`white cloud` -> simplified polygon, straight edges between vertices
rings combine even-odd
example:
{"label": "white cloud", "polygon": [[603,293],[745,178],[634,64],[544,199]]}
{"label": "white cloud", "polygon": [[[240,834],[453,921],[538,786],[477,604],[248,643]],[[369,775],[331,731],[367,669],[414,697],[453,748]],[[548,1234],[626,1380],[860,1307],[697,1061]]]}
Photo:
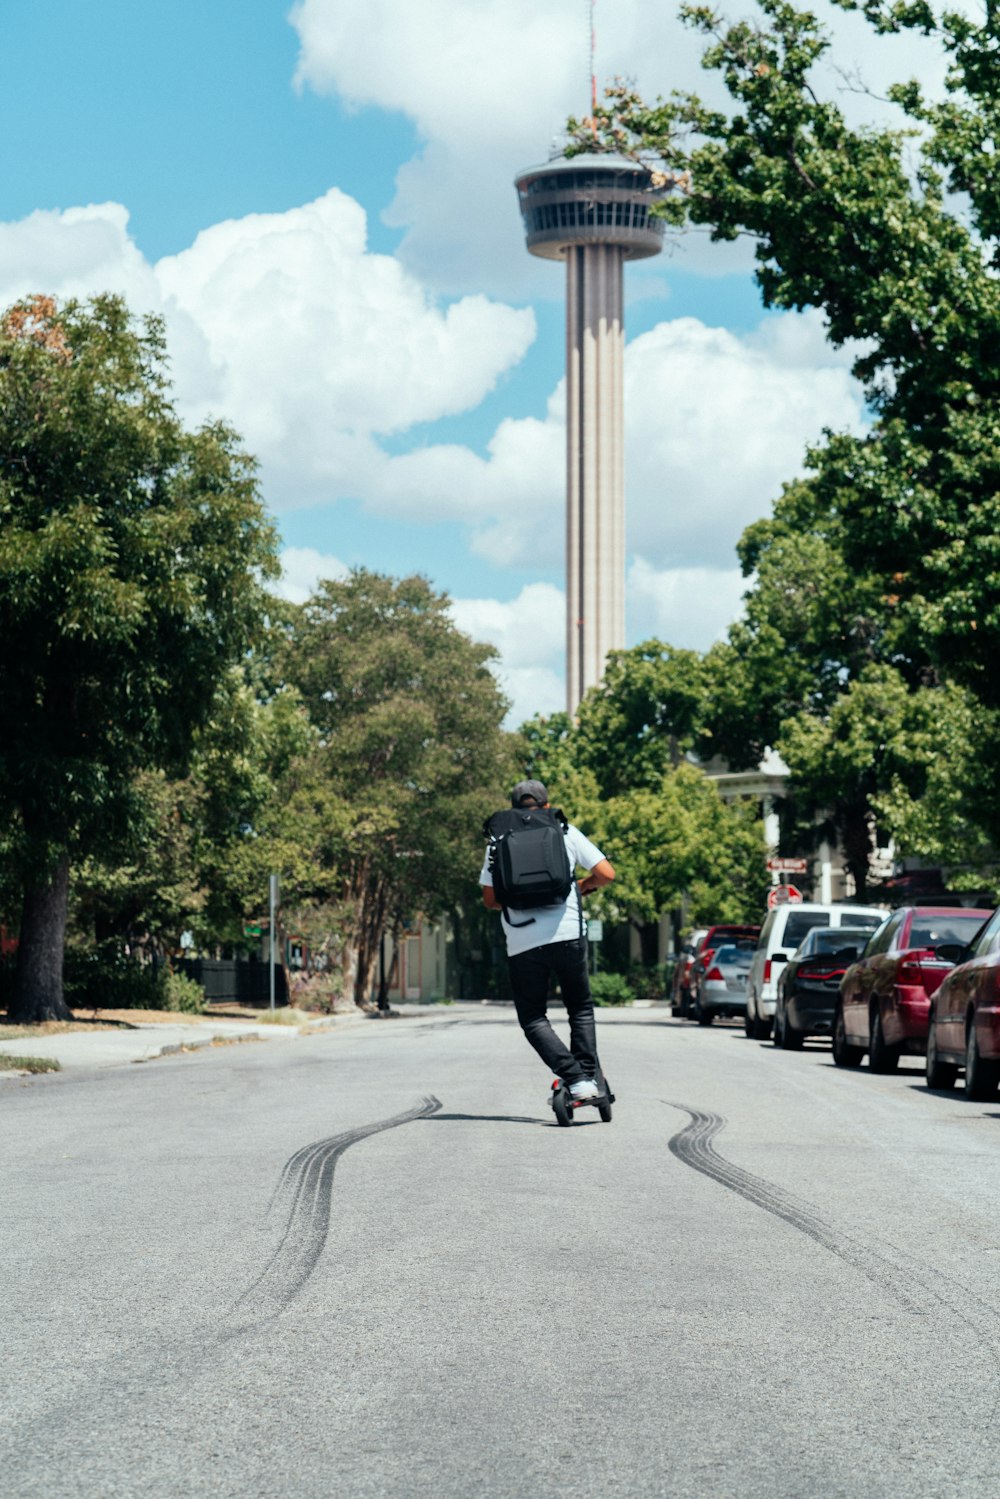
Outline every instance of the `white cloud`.
{"label": "white cloud", "polygon": [[626,596],[628,639],[634,643],[651,638],[658,638],[680,648],[704,650],[726,635],[727,628],[742,614],[742,596],[748,585],[739,568],[690,568],[658,569],[641,557],[635,557],[628,570]]}
{"label": "white cloud", "polygon": [[[526,585],[515,599],[505,602],[486,598],[453,600],[450,611],[457,626],[475,639],[495,645],[501,657],[494,670],[512,705],[506,723],[514,728],[533,716],[565,710],[565,674],[563,648],[566,629],[565,592],[547,583]],[[725,635],[728,627],[742,613],[742,595],[747,585],[738,568],[655,568],[648,560],[636,556],[629,567],[627,582],[627,643],[632,644],[654,637],[679,647],[703,651]]]}
{"label": "white cloud", "polygon": [[[783,339],[778,334],[745,339],[687,318],[664,324],[635,340],[627,352],[625,374],[627,490],[632,509],[631,546],[642,554],[675,564],[727,566],[736,537],[745,525],[768,511],[783,482],[802,472],[805,447],[820,438],[823,428],[858,431],[864,427],[863,398],[843,359],[814,340],[811,358],[806,355],[810,319],[782,318],[803,325]],[[788,359],[782,344],[799,343],[799,358]]]}
{"label": "white cloud", "polygon": [[308,547],[289,547],[282,550],[280,559],[282,571],[280,578],[271,590],[279,596],[297,604],[302,604],[313,594],[321,581],[341,580],[348,575],[349,569],[338,557]]}
{"label": "white cloud", "polygon": [[[862,393],[849,373],[850,351],[833,351],[825,343],[819,314],[778,315],[744,338],[689,318],[662,323],[627,346],[625,361],[626,474],[628,547],[658,567],[730,568],[741,529],[767,511],[784,482],[802,471],[806,446],[820,439],[824,427],[861,432],[865,423]],[[557,566],[562,559],[565,455],[565,390],[561,383],[550,399],[545,418],[506,420],[497,428],[485,458],[457,446],[430,446],[409,454],[379,459],[369,472],[364,498],[381,515],[465,522],[475,551],[500,565]]]}
{"label": "white cloud", "polygon": [[395,258],[367,251],[365,214],[358,204],[335,188],[317,201],[279,214],[256,215],[215,225],[199,234],[191,248],[150,266],[129,237],[126,211],[115,203],[32,215],[17,223],[0,224],[0,302],[5,304],[34,289],[67,296],[111,290],[124,293],[136,309],[166,313],[177,396],[189,421],[220,414],[233,422],[262,462],[268,497],[277,506],[338,497],[377,463],[376,437],[473,408],[524,354],[535,336],[534,315],[473,294],[442,307]]}
{"label": "white cloud", "polygon": [[512,704],[506,721],[513,728],[535,715],[565,710],[563,646],[565,633],[565,594],[551,584],[528,584],[515,599],[506,603],[491,599],[453,599],[450,609],[456,625],[474,639],[494,645],[501,654],[495,675]]}
{"label": "white cloud", "polygon": [[[512,183],[516,171],[543,160],[570,113],[585,115],[589,105],[587,12],[580,0],[420,0],[300,0],[290,15],[300,39],[298,84],[336,95],[351,107],[370,106],[402,113],[414,122],[423,142],[420,152],[400,169],[387,221],[406,230],[402,255],[428,283],[454,288],[487,286],[506,295],[529,286],[536,295],[560,294],[550,267],[532,266],[524,249]],[[601,80],[621,75],[634,79],[648,98],[676,88],[697,92],[716,105],[726,98],[716,75],[701,70],[705,40],[680,23],[676,6],[657,0],[617,0],[597,7],[597,67]],[[874,96],[884,96],[889,81],[914,75],[938,92],[944,71],[936,44],[913,34],[879,39],[861,17],[821,4],[818,13],[835,37],[834,57],[839,68],[861,77]],[[704,235],[691,235],[677,248],[677,265],[712,275],[751,268],[750,242],[713,246]],[[819,87],[839,102],[852,122],[900,117],[882,98],[850,91],[832,65],[823,62],[818,69]]]}

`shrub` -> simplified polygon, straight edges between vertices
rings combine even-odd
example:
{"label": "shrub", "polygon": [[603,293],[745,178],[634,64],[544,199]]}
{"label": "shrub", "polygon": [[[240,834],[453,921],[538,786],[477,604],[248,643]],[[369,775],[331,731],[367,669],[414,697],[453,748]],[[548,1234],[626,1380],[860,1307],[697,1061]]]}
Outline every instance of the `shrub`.
{"label": "shrub", "polygon": [[165,969],[157,965],[140,963],[121,952],[113,942],[88,950],[67,947],[64,963],[64,983],[66,1002],[72,1009],[166,1009]]}
{"label": "shrub", "polygon": [[664,967],[659,964],[647,965],[640,963],[631,963],[626,976],[635,999],[660,1000],[665,998],[667,993]]}
{"label": "shrub", "polygon": [[614,973],[598,973],[591,976],[590,984],[591,992],[595,1005],[602,1006],[612,1006],[631,1004],[635,996],[633,990],[628,981],[623,975]]}
{"label": "shrub", "polygon": [[167,970],[163,982],[165,1002],[164,1006],[167,1010],[192,1014],[201,1014],[204,1010],[205,995],[202,986],[188,976]]}

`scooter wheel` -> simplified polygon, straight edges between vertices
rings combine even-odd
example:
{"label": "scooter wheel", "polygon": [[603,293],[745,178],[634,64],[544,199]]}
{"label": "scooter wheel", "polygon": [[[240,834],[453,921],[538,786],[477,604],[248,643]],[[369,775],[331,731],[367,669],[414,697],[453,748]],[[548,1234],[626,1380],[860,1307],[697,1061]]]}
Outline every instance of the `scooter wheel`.
{"label": "scooter wheel", "polygon": [[597,1105],[600,1118],[602,1122],[607,1123],[611,1122],[612,1118],[612,1106],[610,1096],[605,1096]]}
{"label": "scooter wheel", "polygon": [[557,1122],[562,1127],[569,1127],[572,1122],[572,1110],[568,1100],[566,1090],[561,1087],[553,1093],[553,1108]]}

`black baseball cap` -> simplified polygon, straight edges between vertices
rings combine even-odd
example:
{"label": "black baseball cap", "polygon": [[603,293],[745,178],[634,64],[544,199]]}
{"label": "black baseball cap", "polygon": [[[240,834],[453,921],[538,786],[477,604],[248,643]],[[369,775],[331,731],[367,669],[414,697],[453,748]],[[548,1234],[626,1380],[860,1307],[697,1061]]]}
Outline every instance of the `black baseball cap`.
{"label": "black baseball cap", "polygon": [[525,780],[517,783],[511,793],[511,806],[517,808],[525,798],[531,798],[541,807],[549,801],[549,796],[545,785],[537,780]]}

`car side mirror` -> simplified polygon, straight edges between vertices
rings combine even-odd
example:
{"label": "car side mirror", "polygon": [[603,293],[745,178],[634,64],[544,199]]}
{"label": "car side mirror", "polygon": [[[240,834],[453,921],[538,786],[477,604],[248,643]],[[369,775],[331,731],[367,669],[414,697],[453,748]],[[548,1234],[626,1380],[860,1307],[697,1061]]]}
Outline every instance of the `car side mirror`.
{"label": "car side mirror", "polygon": [[937,956],[944,961],[956,965],[964,961],[968,954],[968,949],[964,944],[947,942],[936,945],[935,950]]}
{"label": "car side mirror", "polygon": [[775,952],[772,956],[771,960],[772,964],[777,963],[786,963],[788,960],[788,954],[783,952]]}

